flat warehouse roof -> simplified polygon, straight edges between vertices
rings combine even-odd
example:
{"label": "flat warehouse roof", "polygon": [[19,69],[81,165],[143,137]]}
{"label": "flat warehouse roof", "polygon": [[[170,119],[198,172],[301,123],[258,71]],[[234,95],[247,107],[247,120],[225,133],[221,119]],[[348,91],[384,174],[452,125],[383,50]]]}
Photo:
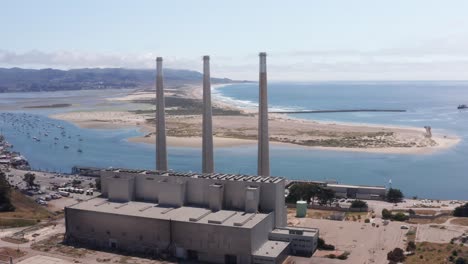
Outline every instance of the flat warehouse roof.
{"label": "flat warehouse roof", "polygon": [[191,173],[168,171],[161,171],[141,170],[123,169],[121,168],[117,169],[105,169],[102,171],[107,171],[119,173],[131,173],[138,174],[155,175],[162,176],[185,177],[205,179],[225,180],[232,181],[242,181],[264,183],[278,183],[284,180],[282,177],[264,176],[234,174],[214,173]]}
{"label": "flat warehouse roof", "polygon": [[274,241],[268,240],[256,251],[254,252],[253,256],[264,257],[276,257],[282,253],[288,246],[291,242],[278,241]]}
{"label": "flat warehouse roof", "polygon": [[327,187],[331,187],[346,188],[350,188],[367,189],[384,190],[386,190],[386,188],[382,186],[368,186],[350,185],[332,184],[327,184]]}
{"label": "flat warehouse roof", "polygon": [[271,233],[282,234],[290,234],[290,230],[302,231],[302,236],[308,236],[313,237],[317,234],[318,230],[319,229],[309,228],[296,228],[289,227],[285,228],[277,228],[272,230]]}
{"label": "flat warehouse roof", "polygon": [[247,213],[240,211],[222,210],[213,212],[209,209],[203,208],[185,206],[181,207],[164,207],[157,204],[151,203],[133,201],[124,203],[112,202],[104,198],[95,198],[67,207],[73,209],[95,212],[122,215],[137,217],[149,218],[165,220],[170,220],[190,223],[196,223],[209,224],[223,226],[232,226],[242,228],[252,228],[266,218],[270,214],[256,213]]}

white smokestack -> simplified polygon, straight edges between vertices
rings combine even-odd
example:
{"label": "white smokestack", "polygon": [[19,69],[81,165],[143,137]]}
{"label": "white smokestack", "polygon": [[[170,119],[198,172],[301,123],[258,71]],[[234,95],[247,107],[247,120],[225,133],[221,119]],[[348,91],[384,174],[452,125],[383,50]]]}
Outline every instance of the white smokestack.
{"label": "white smokestack", "polygon": [[212,118],[211,93],[210,67],[210,60],[209,56],[204,56],[203,59],[203,112],[202,151],[202,167],[203,173],[213,173],[214,171],[213,144]]}
{"label": "white smokestack", "polygon": [[266,54],[264,51],[259,54],[260,63],[259,82],[259,112],[258,141],[258,175],[263,176],[270,176],[269,151],[269,143],[268,120],[268,107],[267,84]]}
{"label": "white smokestack", "polygon": [[162,57],[157,57],[156,62],[157,66],[156,89],[156,152],[156,170],[167,171],[168,167],[167,160],[166,137],[165,114],[165,108],[164,91],[163,82]]}

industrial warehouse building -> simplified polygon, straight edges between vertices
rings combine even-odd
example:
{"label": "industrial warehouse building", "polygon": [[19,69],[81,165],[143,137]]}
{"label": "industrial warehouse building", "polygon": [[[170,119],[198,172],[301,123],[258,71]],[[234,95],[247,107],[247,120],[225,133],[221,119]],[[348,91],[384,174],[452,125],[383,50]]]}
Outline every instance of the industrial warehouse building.
{"label": "industrial warehouse building", "polygon": [[387,190],[385,186],[364,186],[354,185],[332,184],[326,184],[326,188],[334,191],[336,196],[342,198],[360,199],[369,200],[382,200],[385,198]]}
{"label": "industrial warehouse building", "polygon": [[281,263],[289,255],[311,256],[317,247],[319,233],[318,229],[286,227],[287,213],[284,196],[285,192],[285,178],[269,177],[269,147],[266,69],[266,53],[260,53],[260,80],[258,170],[259,176],[238,175],[214,173],[212,120],[211,116],[209,60],[208,56],[203,56],[204,66],[203,88],[204,94],[203,115],[202,174],[188,173],[179,173],[168,171],[166,142],[165,111],[161,57],[156,58],[156,132],[156,171],[114,169],[100,170],[93,168],[75,168],[75,172],[91,173],[101,178],[101,196],[65,208],[66,232],[66,242],[96,247],[151,254],[168,254],[183,259],[215,263]]}
{"label": "industrial warehouse building", "polygon": [[82,202],[66,208],[66,238],[68,242],[81,244],[99,248],[113,248],[121,250],[152,254],[169,253],[179,258],[216,263],[280,263],[289,255],[311,256],[316,248],[319,233],[317,229],[310,229],[286,227],[286,210],[284,198],[285,179],[277,177],[270,177],[223,174],[198,174],[150,171],[102,170],[101,175],[102,196]]}

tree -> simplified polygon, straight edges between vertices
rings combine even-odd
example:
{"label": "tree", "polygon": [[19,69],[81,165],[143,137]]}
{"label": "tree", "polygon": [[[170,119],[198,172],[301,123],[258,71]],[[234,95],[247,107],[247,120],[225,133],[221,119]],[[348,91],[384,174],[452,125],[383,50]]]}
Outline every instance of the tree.
{"label": "tree", "polygon": [[404,262],[405,258],[404,251],[400,248],[395,248],[394,250],[389,252],[387,255],[387,260],[395,262]]}
{"label": "tree", "polygon": [[322,188],[317,197],[320,205],[325,205],[330,204],[331,206],[331,203],[335,197],[335,193],[333,190],[329,189]]}
{"label": "tree", "polygon": [[392,214],[389,210],[385,209],[383,209],[382,212],[382,218],[384,219],[388,219],[396,221],[405,221],[409,219],[409,216],[408,216],[401,212],[395,213],[397,214]]}
{"label": "tree", "polygon": [[353,208],[364,209],[368,208],[368,206],[367,202],[360,200],[354,200],[351,204],[351,206],[349,207]]}
{"label": "tree", "polygon": [[393,203],[397,203],[402,201],[403,197],[404,197],[402,192],[398,189],[396,189],[390,188],[387,193],[386,198],[387,201]]}
{"label": "tree", "polygon": [[382,218],[385,219],[392,219],[392,214],[389,210],[385,209],[383,209],[382,212]]}
{"label": "tree", "polygon": [[453,215],[459,217],[468,217],[468,203],[466,203],[466,204],[455,208]]}
{"label": "tree", "polygon": [[399,212],[394,215],[392,215],[392,220],[398,221],[402,222],[408,220],[409,218],[410,217],[401,212]]}
{"label": "tree", "polygon": [[11,187],[8,181],[7,181],[5,173],[2,171],[0,171],[0,212],[13,211],[15,210],[15,207],[12,205],[10,197],[11,191]]}
{"label": "tree", "polygon": [[416,245],[414,241],[409,241],[407,246],[406,251],[413,252],[416,250]]}
{"label": "tree", "polygon": [[34,187],[38,185],[35,182],[35,174],[30,172],[29,172],[24,175],[23,180],[26,184],[29,189],[30,189]]}
{"label": "tree", "polygon": [[95,186],[96,188],[100,193],[101,189],[101,180],[100,178],[96,178],[95,181]]}
{"label": "tree", "polygon": [[334,246],[330,244],[326,244],[325,240],[319,237],[318,240],[317,248],[321,250],[335,250],[335,246]]}
{"label": "tree", "polygon": [[286,198],[286,202],[290,203],[294,203],[299,200],[304,200],[308,202],[312,199],[316,198],[318,194],[323,189],[319,185],[311,183],[297,183],[292,185],[289,189],[289,194]]}

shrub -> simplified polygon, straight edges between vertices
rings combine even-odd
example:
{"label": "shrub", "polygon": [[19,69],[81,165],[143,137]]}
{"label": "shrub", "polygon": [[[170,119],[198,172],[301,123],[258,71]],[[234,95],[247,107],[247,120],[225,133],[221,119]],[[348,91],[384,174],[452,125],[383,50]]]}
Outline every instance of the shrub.
{"label": "shrub", "polygon": [[365,219],[364,222],[366,223],[370,223],[370,219]]}
{"label": "shrub", "polygon": [[403,213],[400,212],[398,213],[394,215],[393,214],[391,219],[397,221],[405,221],[409,219],[409,217]]}
{"label": "shrub", "polygon": [[368,208],[368,206],[367,202],[360,200],[355,200],[353,201],[352,202],[350,208],[355,208],[364,209]]}
{"label": "shrub", "polygon": [[387,260],[397,262],[404,262],[405,258],[404,251],[400,248],[395,248],[394,250],[390,251],[387,255]]}
{"label": "shrub", "polygon": [[383,209],[382,212],[382,218],[385,219],[391,219],[392,215],[390,211],[386,209]]}
{"label": "shrub", "polygon": [[349,254],[349,252],[345,252],[343,253],[337,257],[337,259],[344,260],[346,260],[348,258]]}
{"label": "shrub", "polygon": [[318,238],[318,244],[317,248],[323,250],[335,250],[335,246],[328,244],[326,244],[324,240],[322,238]]}
{"label": "shrub", "polygon": [[396,221],[405,221],[409,219],[409,217],[403,213],[399,212],[395,214],[392,214],[389,210],[385,209],[383,209],[382,212],[382,218],[384,219],[388,219]]}
{"label": "shrub", "polygon": [[416,250],[416,246],[415,242],[411,241],[410,240],[407,246],[406,251],[408,251],[412,252]]}

